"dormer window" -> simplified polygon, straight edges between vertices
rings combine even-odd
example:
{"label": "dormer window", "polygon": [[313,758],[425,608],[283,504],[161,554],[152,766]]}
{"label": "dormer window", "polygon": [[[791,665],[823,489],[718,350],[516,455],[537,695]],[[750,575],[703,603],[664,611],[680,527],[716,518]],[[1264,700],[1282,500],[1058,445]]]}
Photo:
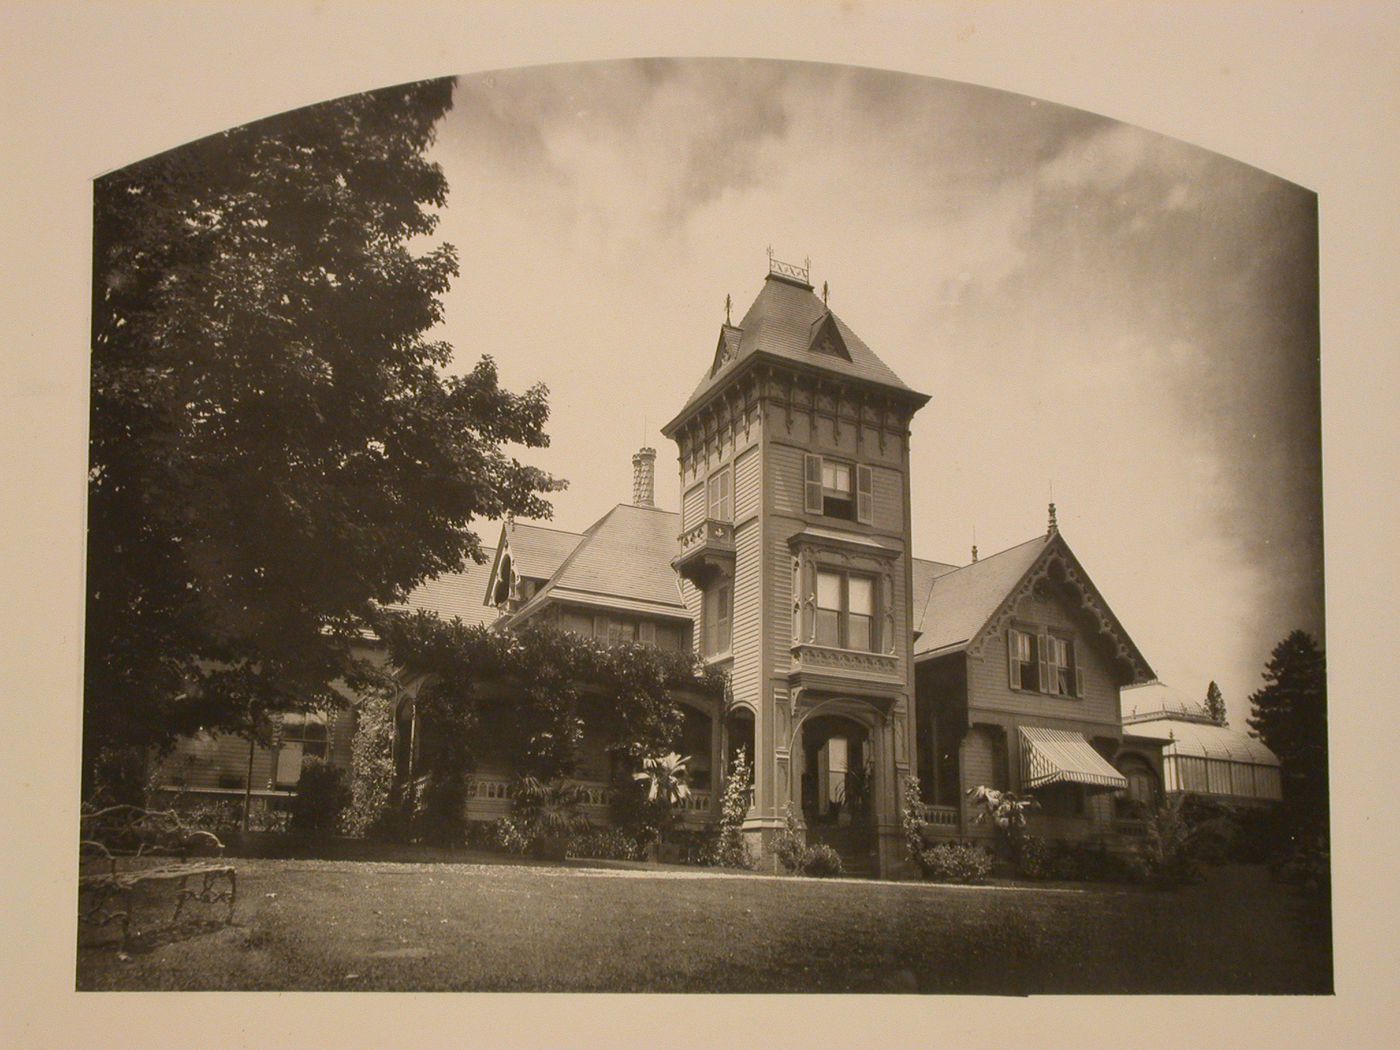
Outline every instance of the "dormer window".
{"label": "dormer window", "polygon": [[871,523],[873,519],[873,475],[870,467],[808,453],[805,457],[805,508],[808,513],[819,514],[825,517]]}

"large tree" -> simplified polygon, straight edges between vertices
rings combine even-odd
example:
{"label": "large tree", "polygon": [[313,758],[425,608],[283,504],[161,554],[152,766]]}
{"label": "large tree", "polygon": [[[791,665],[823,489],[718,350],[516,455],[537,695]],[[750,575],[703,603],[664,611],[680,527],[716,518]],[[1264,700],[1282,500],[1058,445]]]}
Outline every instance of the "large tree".
{"label": "large tree", "polygon": [[1222,693],[1217,683],[1213,679],[1209,684],[1203,706],[1205,713],[1219,725],[1224,726],[1228,724],[1226,704]]}
{"label": "large tree", "polygon": [[1263,675],[1266,685],[1251,696],[1252,716],[1247,720],[1252,731],[1280,758],[1285,807],[1296,830],[1309,834],[1325,832],[1328,822],[1327,707],[1325,657],[1314,639],[1304,631],[1295,630],[1275,647]]}
{"label": "large tree", "polygon": [[453,81],[440,79],[353,96],[222,133],[104,176],[95,185],[95,213],[84,738],[85,790],[92,791],[108,756],[132,756],[200,726],[250,733],[270,710],[335,705],[334,680],[354,672],[351,647],[374,604],[399,601],[422,579],[482,558],[474,517],[549,516],[544,494],[559,484],[511,455],[510,448],[546,445],[547,399],[542,385],[518,395],[501,389],[489,357],[461,375],[447,375],[452,347],[428,337],[442,314],[441,297],[457,270],[454,248],[428,241],[448,189],[443,171],[426,157],[438,121],[451,108]]}

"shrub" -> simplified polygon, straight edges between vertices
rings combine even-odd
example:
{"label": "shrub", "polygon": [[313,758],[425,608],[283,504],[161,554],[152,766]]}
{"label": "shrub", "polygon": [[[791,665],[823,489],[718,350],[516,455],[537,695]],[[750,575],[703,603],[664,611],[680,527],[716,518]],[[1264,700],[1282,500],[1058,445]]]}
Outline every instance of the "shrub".
{"label": "shrub", "polygon": [[770,852],[774,854],[787,872],[794,874],[801,874],[806,864],[809,853],[802,834],[798,829],[789,804],[785,816],[785,828],[774,837],[769,847]]}
{"label": "shrub", "polygon": [[1037,881],[1052,879],[1052,862],[1054,858],[1054,851],[1044,839],[1034,835],[1024,835],[1021,840],[1019,850],[1015,860],[1016,874],[1022,878]]}
{"label": "shrub", "polygon": [[1183,885],[1199,878],[1199,865],[1192,851],[1193,830],[1186,820],[1183,812],[1181,799],[1177,798],[1157,809],[1145,823],[1146,835],[1138,845],[1137,856],[1142,877],[1147,881],[1163,887]]}
{"label": "shrub", "polygon": [[990,874],[992,863],[990,855],[981,847],[969,845],[948,843],[939,845],[922,851],[919,858],[925,877],[933,881],[965,884],[982,883]]}
{"label": "shrub", "polygon": [[743,835],[743,824],[748,811],[751,774],[745,751],[741,746],[736,755],[722,795],[718,837],[714,850],[714,862],[720,867],[751,869],[756,865]]}
{"label": "shrub", "polygon": [[806,850],[806,855],[800,870],[802,874],[817,878],[842,876],[843,872],[841,857],[830,845],[819,844]]}
{"label": "shrub", "polygon": [[906,849],[910,859],[919,863],[925,847],[923,835],[923,831],[927,823],[925,806],[922,800],[920,784],[917,777],[906,777],[902,813],[902,824]]}
{"label": "shrub", "polygon": [[567,847],[567,856],[571,858],[630,860],[640,860],[644,852],[636,840],[618,828],[594,828],[574,835],[569,841]]}
{"label": "shrub", "polygon": [[394,721],[395,694],[387,689],[376,689],[366,694],[356,710],[355,729],[351,744],[350,804],[342,817],[342,829],[351,836],[390,839],[403,838],[406,831],[403,812],[394,804],[393,791],[394,771],[393,750],[395,730]]}
{"label": "shrub", "polygon": [[465,837],[466,843],[470,846],[517,855],[524,855],[533,847],[534,838],[528,829],[517,819],[509,817],[487,822],[468,822]]}
{"label": "shrub", "polygon": [[344,770],[317,757],[308,757],[303,760],[296,793],[291,802],[291,829],[295,832],[328,832],[337,829],[342,814],[351,802],[351,792]]}

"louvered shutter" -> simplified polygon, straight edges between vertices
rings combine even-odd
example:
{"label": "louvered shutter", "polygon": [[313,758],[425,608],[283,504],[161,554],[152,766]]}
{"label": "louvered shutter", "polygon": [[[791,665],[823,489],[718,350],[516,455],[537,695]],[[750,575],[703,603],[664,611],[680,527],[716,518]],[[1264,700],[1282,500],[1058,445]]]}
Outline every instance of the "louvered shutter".
{"label": "louvered shutter", "polygon": [[1037,658],[1039,677],[1039,691],[1043,693],[1049,693],[1048,637],[1044,634],[1040,634],[1037,639]]}
{"label": "louvered shutter", "polygon": [[656,647],[656,627],[655,623],[648,621],[642,621],[639,626],[639,641],[644,645]]}
{"label": "louvered shutter", "polygon": [[1018,657],[1020,632],[1014,629],[1009,629],[1007,635],[1008,671],[1009,686],[1013,689],[1019,689],[1021,685],[1019,671]]}
{"label": "louvered shutter", "polygon": [[821,455],[809,454],[804,454],[804,498],[805,512],[813,514],[821,514],[823,509],[822,474],[823,463]]}
{"label": "louvered shutter", "polygon": [[858,465],[856,469],[857,477],[857,520],[862,523],[873,524],[873,472],[871,467],[866,465]]}
{"label": "louvered shutter", "polygon": [[1068,645],[1069,657],[1073,667],[1073,674],[1074,694],[1076,698],[1084,698],[1084,686],[1082,670],[1078,663],[1077,654],[1072,643]]}

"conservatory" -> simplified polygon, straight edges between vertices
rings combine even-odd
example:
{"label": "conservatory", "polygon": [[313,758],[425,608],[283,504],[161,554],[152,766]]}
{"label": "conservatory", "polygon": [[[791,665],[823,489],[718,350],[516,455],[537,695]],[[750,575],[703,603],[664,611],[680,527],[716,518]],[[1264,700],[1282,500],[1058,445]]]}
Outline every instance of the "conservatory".
{"label": "conservatory", "polygon": [[1264,804],[1279,801],[1282,797],[1279,760],[1270,749],[1247,733],[1198,718],[1160,713],[1140,721],[1128,717],[1134,735],[1162,740],[1163,789],[1168,796],[1190,794],[1213,797],[1222,801]]}

